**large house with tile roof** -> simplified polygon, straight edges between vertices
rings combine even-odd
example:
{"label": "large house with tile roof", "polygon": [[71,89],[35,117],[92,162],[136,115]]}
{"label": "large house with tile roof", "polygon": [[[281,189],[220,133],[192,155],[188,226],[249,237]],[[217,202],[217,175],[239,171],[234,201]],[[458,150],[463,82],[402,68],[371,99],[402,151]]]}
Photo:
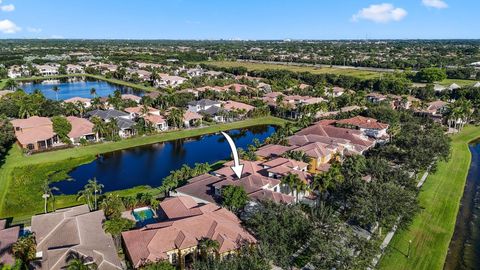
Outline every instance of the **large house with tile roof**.
{"label": "large house with tile roof", "polygon": [[12,126],[13,125],[16,138],[19,145],[23,148],[32,151],[44,150],[47,149],[62,145],[58,137],[53,130],[53,123],[49,118],[36,116],[31,117],[26,119],[16,119],[11,121]]}
{"label": "large house with tile roof", "polygon": [[35,236],[36,242],[37,258],[42,264],[36,269],[55,270],[65,269],[68,264],[68,256],[72,254],[77,254],[85,257],[88,262],[96,264],[99,270],[118,270],[123,269],[114,244],[112,237],[104,232],[102,225],[105,220],[104,214],[102,210],[91,212],[87,205],[74,207],[60,210],[51,213],[33,216],[32,221],[31,229]]}
{"label": "large house with tile roof", "polygon": [[246,244],[256,244],[256,239],[241,226],[241,222],[235,214],[223,208],[211,203],[199,204],[189,196],[179,196],[165,199],[160,205],[160,216],[164,221],[148,225],[140,229],[123,232],[122,237],[127,257],[136,269],[147,263],[165,260],[184,269],[185,263],[191,262],[199,253],[198,245],[201,239],[212,239],[219,243],[217,254],[221,257],[234,252]]}

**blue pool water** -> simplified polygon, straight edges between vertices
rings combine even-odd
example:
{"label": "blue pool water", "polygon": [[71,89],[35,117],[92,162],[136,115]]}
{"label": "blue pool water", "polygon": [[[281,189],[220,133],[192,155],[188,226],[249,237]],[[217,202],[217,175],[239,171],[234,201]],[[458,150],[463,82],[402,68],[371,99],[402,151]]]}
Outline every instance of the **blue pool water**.
{"label": "blue pool water", "polygon": [[132,211],[134,217],[137,222],[143,222],[148,220],[153,219],[154,215],[154,214],[153,210],[149,209],[145,209],[147,210],[136,211]]}

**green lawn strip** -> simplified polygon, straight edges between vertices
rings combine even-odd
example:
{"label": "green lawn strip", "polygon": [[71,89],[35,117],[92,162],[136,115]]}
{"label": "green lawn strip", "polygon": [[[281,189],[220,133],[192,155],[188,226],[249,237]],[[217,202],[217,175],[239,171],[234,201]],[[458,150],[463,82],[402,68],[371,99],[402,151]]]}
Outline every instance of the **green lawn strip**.
{"label": "green lawn strip", "polygon": [[[99,75],[87,74],[68,74],[64,75],[56,75],[50,76],[32,77],[20,78],[14,79],[18,82],[21,82],[41,80],[58,79],[74,77],[88,77],[94,79],[105,81],[114,84],[130,87],[136,89],[147,91],[159,91],[159,90],[153,87],[140,84],[133,83],[111,78],[107,78],[103,76]],[[1,82],[0,85],[1,87]]]}
{"label": "green lawn strip", "polygon": [[[204,128],[167,132],[157,135],[133,138],[120,141],[62,150],[36,154],[31,156],[24,156],[20,148],[16,145],[9,151],[4,164],[0,171],[0,193],[1,197],[0,218],[14,218],[14,223],[22,222],[30,216],[43,212],[42,186],[44,180],[53,172],[57,173],[53,180],[63,180],[68,172],[79,165],[92,161],[98,154],[144,145],[184,138],[193,137],[225,130],[242,128],[259,125],[282,125],[287,121],[273,117],[264,117],[231,123],[214,125]],[[83,203],[76,200],[76,196],[62,196],[56,196],[56,207],[61,208]],[[114,192],[123,196],[132,195],[142,192],[149,192],[157,194],[158,190],[143,186]]]}
{"label": "green lawn strip", "polygon": [[[421,269],[430,270],[443,269],[450,241],[453,235],[457,216],[471,160],[471,154],[468,148],[468,143],[480,137],[480,127],[467,126],[459,134],[452,136],[452,156],[448,162],[440,162],[436,173],[429,175],[419,195],[419,201],[422,209],[407,230],[398,231],[394,237],[380,263],[379,269]],[[410,257],[406,256],[410,239],[412,241]]]}
{"label": "green lawn strip", "polygon": [[472,86],[477,82],[480,80],[471,80],[453,79],[446,79],[440,82],[439,83],[439,84],[445,86],[449,86],[454,83],[455,83],[462,87],[467,86]]}
{"label": "green lawn strip", "polygon": [[7,79],[1,79],[0,82],[0,90],[3,90],[5,87]]}
{"label": "green lawn strip", "polygon": [[297,66],[290,65],[274,64],[256,63],[246,62],[224,61],[210,61],[208,62],[202,62],[202,63],[219,67],[227,68],[232,67],[239,67],[239,66],[247,68],[249,71],[258,70],[265,70],[269,69],[276,70],[288,70],[294,72],[309,72],[315,74],[327,74],[348,75],[356,77],[362,79],[367,79],[379,77],[381,76],[382,72],[371,71],[354,69],[326,67]]}

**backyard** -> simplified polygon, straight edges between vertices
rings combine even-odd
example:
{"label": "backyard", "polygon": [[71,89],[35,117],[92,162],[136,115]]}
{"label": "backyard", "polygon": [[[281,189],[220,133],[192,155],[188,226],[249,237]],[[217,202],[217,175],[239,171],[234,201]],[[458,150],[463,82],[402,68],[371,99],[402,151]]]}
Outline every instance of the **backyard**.
{"label": "backyard", "polygon": [[[70,170],[80,165],[94,160],[96,155],[123,149],[160,142],[197,136],[227,130],[242,128],[259,125],[282,125],[287,121],[273,117],[264,117],[231,123],[214,125],[203,128],[167,132],[155,135],[128,139],[117,142],[111,142],[36,154],[31,156],[23,155],[21,149],[16,145],[10,150],[0,170],[0,193],[1,197],[0,216],[4,218],[13,217],[16,223],[26,220],[33,215],[43,211],[42,185],[50,174],[53,181],[64,179]],[[57,209],[82,203],[76,200],[76,196],[56,196],[55,203]],[[142,192],[158,193],[158,190],[140,186],[135,188],[116,192],[127,194],[135,194]]]}
{"label": "backyard", "polygon": [[[451,159],[447,162],[440,162],[436,173],[429,175],[419,195],[421,210],[407,230],[399,231],[394,237],[380,263],[380,269],[423,269],[427,270],[442,269],[447,255],[449,244],[454,232],[456,220],[471,160],[471,155],[468,147],[468,143],[480,137],[480,127],[467,126],[459,134],[452,136],[452,150]],[[408,258],[409,248],[409,241],[412,241],[410,249],[410,255]]]}

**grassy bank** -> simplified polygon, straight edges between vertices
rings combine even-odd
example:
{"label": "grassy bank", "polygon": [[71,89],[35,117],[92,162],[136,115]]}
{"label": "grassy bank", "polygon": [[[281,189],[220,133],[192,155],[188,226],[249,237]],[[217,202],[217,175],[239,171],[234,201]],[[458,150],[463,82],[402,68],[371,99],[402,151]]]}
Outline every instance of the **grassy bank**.
{"label": "grassy bank", "polygon": [[[471,155],[468,147],[468,143],[480,137],[480,127],[468,126],[460,133],[452,137],[452,156],[448,162],[441,162],[436,173],[429,175],[419,195],[419,199],[422,210],[415,218],[408,230],[397,232],[380,263],[380,269],[419,269],[430,270],[443,269],[444,262],[448,251],[448,247],[453,234],[463,192],[471,160]],[[409,259],[407,258],[409,241],[412,241]]]}
{"label": "grassy bank", "polygon": [[362,79],[368,79],[373,78],[380,77],[382,73],[380,72],[362,70],[352,69],[345,69],[328,67],[324,67],[320,68],[308,66],[296,66],[276,64],[268,64],[258,63],[244,62],[222,61],[214,61],[212,62],[203,62],[206,64],[212,65],[214,66],[227,68],[232,67],[237,67],[241,66],[246,68],[250,71],[255,70],[265,70],[269,69],[278,70],[288,70],[294,72],[309,72],[315,74],[327,74],[348,75],[356,77]]}
{"label": "grassy bank", "polygon": [[[157,91],[159,90],[151,86],[147,86],[140,84],[138,84],[112,78],[107,78],[103,76],[99,75],[87,74],[68,74],[66,75],[61,75],[34,77],[19,78],[15,79],[18,82],[23,82],[39,80],[60,79],[75,77],[87,77],[93,79],[105,81],[110,83],[129,87],[145,91]],[[2,82],[0,82],[0,89],[2,89]],[[5,84],[3,81],[3,86]]]}
{"label": "grassy bank", "polygon": [[[265,118],[250,119],[233,123],[220,124],[198,129],[174,131],[150,136],[133,138],[115,142],[87,146],[37,154],[25,157],[19,147],[15,145],[9,152],[0,171],[0,193],[1,197],[0,218],[14,217],[14,221],[26,220],[32,215],[42,212],[43,204],[41,185],[49,175],[55,172],[54,180],[64,179],[67,172],[80,165],[91,161],[99,154],[138,146],[213,133],[225,130],[243,128],[258,125],[282,125],[287,121],[274,117],[263,117]],[[75,196],[57,196],[56,201],[57,208],[67,207],[81,203],[76,200]],[[119,191],[122,195],[135,194],[141,192],[155,192],[155,190],[145,187],[138,187],[128,190]]]}

